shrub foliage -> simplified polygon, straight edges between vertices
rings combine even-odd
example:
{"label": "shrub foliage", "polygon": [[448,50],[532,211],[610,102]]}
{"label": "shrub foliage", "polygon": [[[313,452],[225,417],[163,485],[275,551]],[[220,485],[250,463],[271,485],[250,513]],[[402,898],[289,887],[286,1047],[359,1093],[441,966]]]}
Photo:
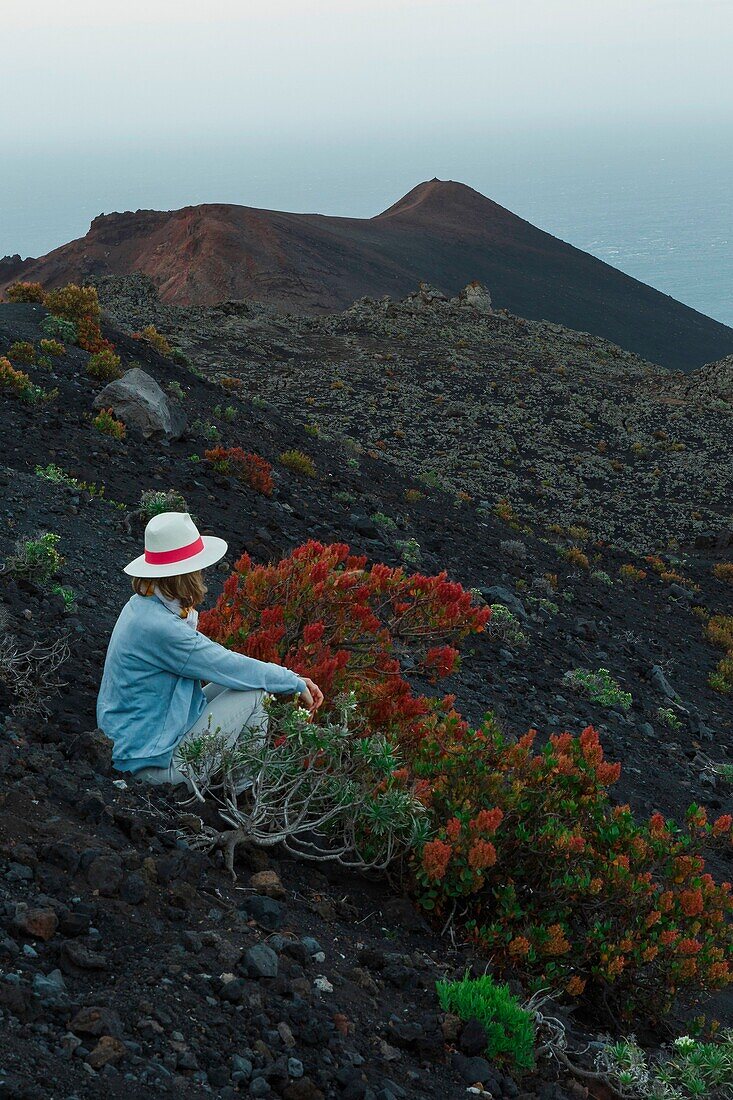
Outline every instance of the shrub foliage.
{"label": "shrub foliage", "polygon": [[448,741],[424,742],[414,768],[430,788],[436,832],[422,850],[415,875],[422,905],[441,914],[453,911],[500,970],[517,970],[542,983],[576,996],[592,994],[592,1001],[629,1016],[640,1010],[658,1017],[680,992],[688,994],[724,986],[731,980],[732,904],[730,884],[717,885],[706,871],[701,849],[708,842],[730,843],[733,820],[727,815],[708,825],[705,811],[693,805],[682,828],[654,813],[648,822],[637,822],[628,806],[613,806],[607,791],[620,775],[620,765],[605,762],[597,732],[590,726],[577,738],[567,733],[551,737],[542,751],[534,752],[535,730],[511,744],[489,719],[481,728]]}
{"label": "shrub foliage", "polygon": [[274,488],[271,463],[257,454],[246,452],[241,447],[226,448],[218,446],[204,452],[204,457],[217,472],[233,477],[265,496],[271,496]]}
{"label": "shrub foliage", "polygon": [[[181,768],[191,780],[197,793],[211,791],[223,807],[220,814],[235,830],[228,840],[228,868],[233,871],[233,849],[242,840],[269,848],[280,843],[292,854],[321,862],[334,861],[357,868],[383,868],[405,854],[425,835],[426,817],[425,807],[407,781],[395,748],[383,735],[364,730],[353,695],[337,698],[330,713],[313,723],[306,709],[288,702],[269,702],[267,725],[232,744],[215,729],[183,744],[179,751]],[[249,784],[249,798],[238,807],[236,793],[243,780]]]}
{"label": "shrub foliage", "polygon": [[116,380],[122,376],[121,359],[110,346],[92,354],[87,361],[86,371],[90,376],[100,381],[108,382]]}
{"label": "shrub foliage", "polygon": [[44,399],[46,395],[45,391],[34,383],[26,372],[15,369],[6,357],[0,357],[0,391],[7,391],[21,400],[29,404],[35,404]]}
{"label": "shrub foliage", "polygon": [[[679,994],[690,999],[732,981],[733,907],[730,884],[717,884],[704,868],[705,845],[731,843],[733,819],[726,814],[709,824],[704,810],[692,806],[682,826],[654,813],[648,821],[635,819],[628,806],[614,806],[608,790],[619,778],[620,766],[606,761],[595,729],[552,736],[543,748],[535,748],[535,730],[513,743],[488,718],[479,730],[470,730],[448,697],[441,700],[415,694],[400,665],[409,654],[415,668],[437,680],[455,670],[460,640],[486,627],[492,610],[473,604],[471,594],[445,577],[411,574],[352,555],[347,545],[309,542],[275,565],[256,566],[244,554],[213,609],[201,616],[201,629],[220,643],[259,659],[276,662],[312,676],[326,692],[326,720],[342,694],[352,692],[367,736],[378,734],[397,749],[404,764],[394,773],[427,808],[427,828],[413,849],[412,884],[418,900],[443,924],[450,919],[490,957],[497,971],[521,975],[537,986],[583,998],[610,1017],[661,1016]],[[727,620],[714,624],[727,637]]]}
{"label": "shrub foliage", "polygon": [[311,457],[299,450],[288,450],[281,453],[280,458],[280,463],[292,472],[305,477],[315,478],[317,475],[316,467]]}
{"label": "shrub foliage", "polygon": [[458,1016],[463,1020],[476,1019],[483,1023],[487,1036],[486,1054],[492,1060],[500,1061],[522,1070],[531,1070],[534,1066],[535,1024],[532,1013],[522,1008],[518,1000],[511,992],[508,986],[495,982],[488,974],[474,980],[467,975],[462,980],[451,982],[440,981],[436,985],[439,1000],[443,1009]]}
{"label": "shrub foliage", "polygon": [[238,561],[215,607],[201,617],[201,627],[208,635],[231,648],[266,661],[282,663],[315,679],[329,700],[353,690],[371,728],[378,729],[404,746],[418,743],[428,730],[461,722],[452,705],[452,696],[438,701],[415,695],[401,672],[399,655],[411,650],[425,672],[436,679],[452,673],[458,662],[457,644],[473,632],[483,630],[490,616],[489,609],[474,606],[471,595],[444,574],[430,577],[377,564],[367,567],[365,557],[352,556],[346,544],[323,545],[312,540],[275,565],[255,566],[246,554]]}
{"label": "shrub foliage", "polygon": [[44,292],[41,284],[28,282],[18,282],[11,285],[6,289],[5,296],[6,300],[11,303],[38,303],[43,304],[44,300]]}
{"label": "shrub foliage", "polygon": [[119,420],[114,417],[113,411],[110,407],[109,409],[101,409],[97,416],[92,419],[93,426],[102,434],[107,435],[118,440],[123,440],[126,435],[126,427],[123,421]]}

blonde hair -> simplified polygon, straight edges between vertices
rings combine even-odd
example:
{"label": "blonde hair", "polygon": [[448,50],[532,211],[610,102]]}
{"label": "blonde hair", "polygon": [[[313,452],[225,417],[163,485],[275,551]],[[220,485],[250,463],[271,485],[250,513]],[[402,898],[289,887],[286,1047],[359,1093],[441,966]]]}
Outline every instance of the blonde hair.
{"label": "blonde hair", "polygon": [[207,591],[202,571],[199,570],[191,573],[169,577],[147,578],[132,578],[132,587],[135,593],[141,596],[152,596],[156,586],[167,599],[178,600],[184,609],[196,607],[202,603]]}

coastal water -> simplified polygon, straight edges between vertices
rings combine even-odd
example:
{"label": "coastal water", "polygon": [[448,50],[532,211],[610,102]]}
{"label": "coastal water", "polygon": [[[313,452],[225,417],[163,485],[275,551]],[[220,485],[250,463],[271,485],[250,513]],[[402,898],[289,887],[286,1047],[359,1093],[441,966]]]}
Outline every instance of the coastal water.
{"label": "coastal water", "polygon": [[461,128],[450,134],[319,134],[160,136],[154,143],[110,138],[77,146],[55,146],[51,135],[41,145],[31,138],[4,161],[0,186],[0,253],[36,256],[85,233],[92,218],[102,212],[142,208],[169,209],[202,202],[226,202],[288,210],[371,218],[419,182],[435,176],[467,183],[534,224],[722,322],[733,325],[733,134],[721,124],[682,121],[661,126],[622,127],[597,123],[579,128]]}

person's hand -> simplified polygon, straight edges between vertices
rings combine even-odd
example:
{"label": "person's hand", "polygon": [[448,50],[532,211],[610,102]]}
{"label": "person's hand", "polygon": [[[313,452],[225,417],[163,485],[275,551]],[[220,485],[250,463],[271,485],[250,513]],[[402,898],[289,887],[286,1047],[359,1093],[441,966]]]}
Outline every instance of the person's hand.
{"label": "person's hand", "polygon": [[306,686],[306,690],[300,694],[299,698],[302,706],[308,709],[310,716],[313,717],[322,704],[324,699],[322,692],[316,684],[309,678],[303,677],[304,682]]}

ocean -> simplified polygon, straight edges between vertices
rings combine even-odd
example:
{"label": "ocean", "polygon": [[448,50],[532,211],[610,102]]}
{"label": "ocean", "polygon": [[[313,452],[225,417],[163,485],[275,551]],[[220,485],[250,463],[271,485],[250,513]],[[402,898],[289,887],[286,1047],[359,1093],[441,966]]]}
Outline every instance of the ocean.
{"label": "ocean", "polygon": [[3,163],[0,197],[0,253],[36,256],[85,233],[92,218],[101,212],[140,208],[170,209],[202,202],[228,202],[285,210],[371,218],[421,181],[435,177],[466,183],[540,227],[708,315],[733,327],[733,143],[729,126],[681,119],[663,125],[602,123],[545,127],[458,126],[454,132],[316,134],[160,136],[154,142],[123,138],[55,145],[52,134],[41,145],[31,138]]}

